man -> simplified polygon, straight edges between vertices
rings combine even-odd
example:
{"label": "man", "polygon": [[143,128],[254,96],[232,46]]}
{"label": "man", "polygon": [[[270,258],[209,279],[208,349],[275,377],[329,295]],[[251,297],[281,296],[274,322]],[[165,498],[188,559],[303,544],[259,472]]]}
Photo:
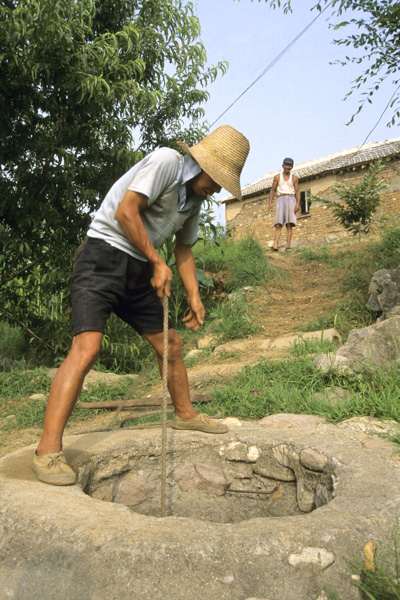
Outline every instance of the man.
{"label": "man", "polygon": [[286,251],[290,251],[293,227],[297,226],[297,219],[296,214],[300,207],[300,194],[297,177],[291,173],[294,163],[293,158],[285,158],[282,165],[283,171],[275,175],[269,198],[269,208],[271,211],[274,196],[276,191],[277,195],[274,224],[275,230],[274,242],[272,248],[273,251],[278,251],[278,247],[283,225],[286,225]]}
{"label": "man", "polygon": [[[191,246],[197,239],[198,223],[202,200],[224,188],[241,199],[240,175],[249,151],[249,141],[231,126],[221,126],[190,149],[180,141],[185,157],[173,149],[161,148],[149,154],[116,182],[107,194],[88,231],[87,239],[77,259],[71,283],[72,307],[74,336],[71,349],[55,376],[50,390],[42,437],[34,456],[33,467],[41,481],[55,485],[70,485],[76,482],[75,473],[67,463],[62,450],[62,438],[64,429],[79,396],[85,376],[97,359],[107,320],[113,311],[143,336],[155,349],[161,374],[163,359],[163,318],[162,297],[170,294],[172,273],[156,250],[172,233],[176,235],[175,254],[177,267],[187,293],[189,313],[183,320],[187,327],[198,330],[204,321],[205,310],[200,298]],[[180,338],[170,325],[168,336],[168,389],[176,412],[171,426],[177,429],[189,429],[212,433],[226,433],[227,427],[194,410],[190,400],[187,374],[183,361]]]}

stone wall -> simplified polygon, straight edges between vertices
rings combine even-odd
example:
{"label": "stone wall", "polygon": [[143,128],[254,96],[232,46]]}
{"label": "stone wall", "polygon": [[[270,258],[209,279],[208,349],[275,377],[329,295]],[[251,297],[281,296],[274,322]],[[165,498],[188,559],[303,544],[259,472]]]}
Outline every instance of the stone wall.
{"label": "stone wall", "polygon": [[[240,239],[253,234],[265,247],[269,247],[273,244],[274,232],[273,221],[274,223],[275,197],[272,211],[269,210],[269,190],[258,196],[240,202],[233,202],[225,204],[226,226],[234,239]],[[292,247],[296,247],[319,245],[342,239],[352,234],[347,232],[334,218],[331,209],[323,202],[313,201],[309,214],[298,215],[298,223],[293,234]],[[381,177],[389,182],[389,188],[382,193],[380,206],[374,217],[375,221],[384,218],[393,218],[400,219],[400,158],[390,159],[385,160],[386,165]],[[363,165],[347,171],[342,171],[316,179],[301,181],[299,185],[301,192],[309,188],[312,194],[331,200],[338,199],[338,195],[333,192],[333,185],[338,182],[353,185],[359,183],[365,175],[368,165]],[[285,227],[281,237],[280,244],[285,245]]]}

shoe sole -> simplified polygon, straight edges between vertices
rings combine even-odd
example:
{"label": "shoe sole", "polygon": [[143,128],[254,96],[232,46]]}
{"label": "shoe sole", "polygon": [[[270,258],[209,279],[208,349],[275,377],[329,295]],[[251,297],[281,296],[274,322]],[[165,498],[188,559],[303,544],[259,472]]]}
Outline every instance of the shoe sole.
{"label": "shoe sole", "polygon": [[76,483],[76,474],[70,475],[60,474],[59,476],[55,475],[48,475],[44,474],[33,464],[33,469],[37,476],[39,480],[50,485],[63,486],[72,485]]}

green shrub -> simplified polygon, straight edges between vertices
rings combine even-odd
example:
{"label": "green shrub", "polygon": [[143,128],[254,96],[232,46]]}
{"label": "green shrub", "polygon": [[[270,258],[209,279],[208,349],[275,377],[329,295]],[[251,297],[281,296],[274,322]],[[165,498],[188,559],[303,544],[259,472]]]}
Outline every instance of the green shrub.
{"label": "green shrub", "polygon": [[26,351],[27,351],[28,345],[25,335],[21,328],[17,326],[12,326],[4,322],[0,322],[0,358],[7,358],[13,360],[19,360],[23,358]]}

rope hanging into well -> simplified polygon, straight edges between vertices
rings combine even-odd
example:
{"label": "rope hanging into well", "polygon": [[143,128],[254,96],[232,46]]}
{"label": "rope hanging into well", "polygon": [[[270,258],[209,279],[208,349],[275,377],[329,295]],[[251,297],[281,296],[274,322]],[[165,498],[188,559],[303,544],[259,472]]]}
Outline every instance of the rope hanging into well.
{"label": "rope hanging into well", "polygon": [[167,501],[166,477],[167,473],[167,412],[168,394],[168,312],[168,298],[164,293],[163,302],[163,375],[162,379],[163,387],[162,410],[162,443],[161,466],[161,517],[166,517]]}

